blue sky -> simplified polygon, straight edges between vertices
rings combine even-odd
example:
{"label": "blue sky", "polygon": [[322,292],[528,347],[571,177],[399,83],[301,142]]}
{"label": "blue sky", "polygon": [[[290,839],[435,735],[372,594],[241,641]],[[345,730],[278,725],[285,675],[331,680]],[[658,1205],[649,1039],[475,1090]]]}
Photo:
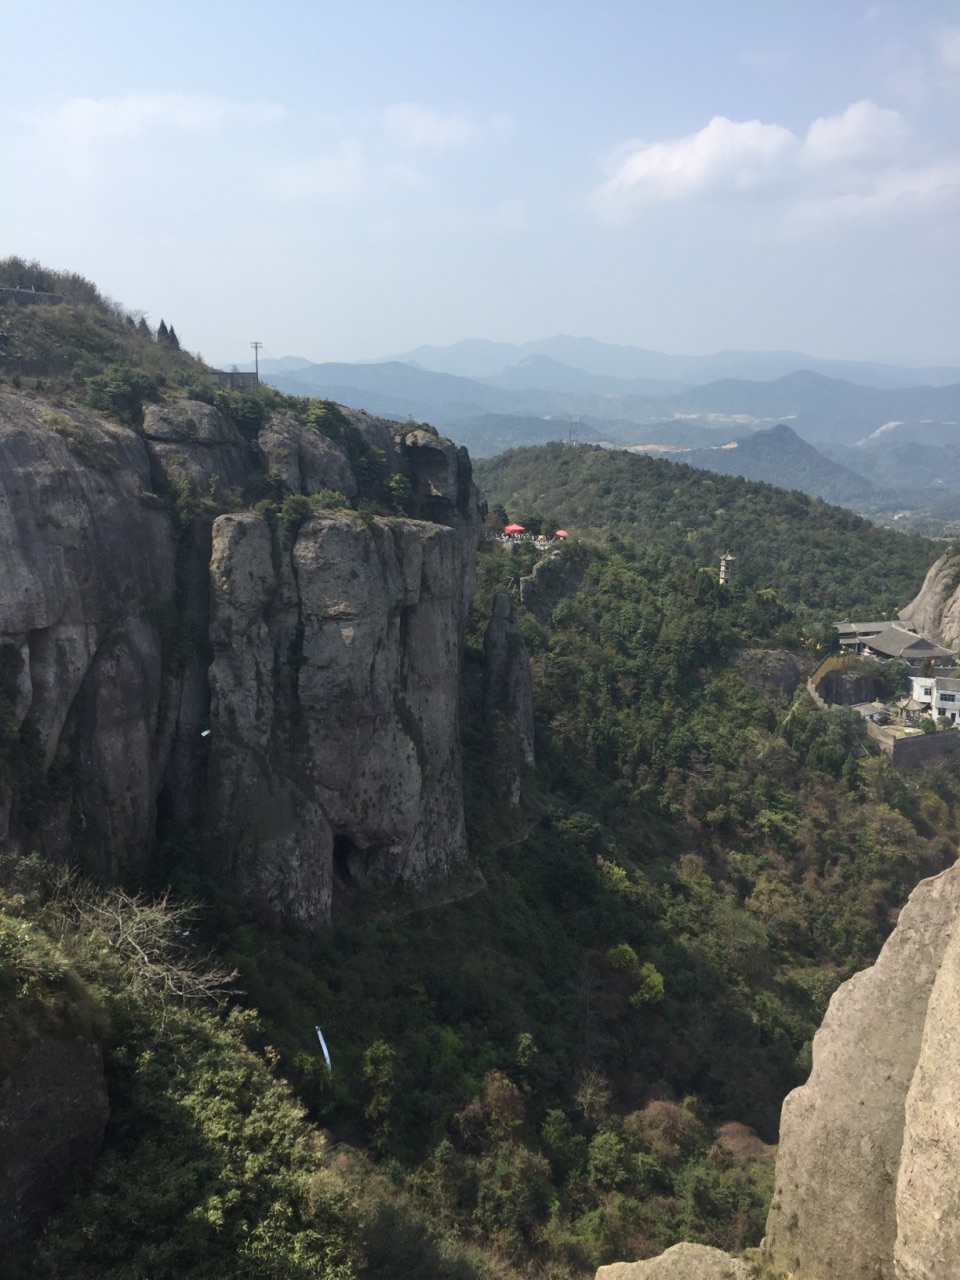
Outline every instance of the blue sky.
{"label": "blue sky", "polygon": [[0,80],[0,249],[82,272],[127,306],[174,323],[184,344],[218,362],[245,360],[254,337],[272,354],[353,360],[474,336],[519,342],[564,332],[676,352],[787,348],[843,358],[960,364],[960,7],[955,0],[868,4],[853,0],[596,0],[592,3],[275,0],[273,5],[192,1],[0,0],[4,72]]}

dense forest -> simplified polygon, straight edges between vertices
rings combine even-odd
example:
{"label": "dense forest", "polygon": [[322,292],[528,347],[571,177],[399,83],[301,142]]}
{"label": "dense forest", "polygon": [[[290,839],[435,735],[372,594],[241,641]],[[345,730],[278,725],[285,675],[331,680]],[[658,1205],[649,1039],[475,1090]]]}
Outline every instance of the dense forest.
{"label": "dense forest", "polygon": [[929,539],[882,529],[849,511],[798,492],[619,451],[551,443],[535,449],[515,450],[476,463],[476,475],[490,502],[509,508],[511,517],[527,525],[532,520],[595,536],[616,533],[636,544],[661,548],[698,565],[714,565],[727,549],[737,556],[737,575],[748,586],[774,589],[781,600],[805,614],[832,610],[838,617],[864,610],[890,617],[913,596],[925,570],[936,556]]}
{"label": "dense forest", "polygon": [[[819,710],[803,691],[770,676],[762,654],[773,650],[805,669],[831,615],[891,612],[913,595],[937,550],[800,495],[623,454],[551,445],[483,463],[491,533],[502,516],[578,533],[559,552],[564,587],[534,611],[521,606],[519,585],[545,553],[485,538],[464,653],[462,719],[471,874],[442,894],[377,892],[320,934],[262,918],[230,890],[192,830],[168,829],[148,877],[120,886],[18,856],[0,861],[0,1060],[40,1029],[93,1036],[105,1049],[112,1112],[103,1154],[37,1240],[0,1261],[2,1278],[256,1277],[588,1277],[601,1262],[648,1256],[682,1238],[739,1250],[759,1241],[769,1198],[780,1102],[809,1069],[811,1039],[835,986],[874,958],[914,883],[954,861],[960,830],[960,771],[954,763],[902,778],[871,747],[852,712]],[[28,322],[108,335],[106,354],[17,378],[23,394],[72,396],[135,423],[137,397],[202,393],[246,430],[281,404],[352,440],[335,407],[290,399],[268,389],[243,396],[202,387],[196,363],[88,299]],[[516,606],[533,669],[537,767],[526,770],[519,807],[506,806],[491,785],[488,736],[482,715],[483,635],[494,595],[503,590]],[[403,504],[369,459],[366,504]],[[713,566],[728,547],[737,555],[738,582],[722,588]],[[0,768],[18,767],[6,711],[0,723]],[[274,503],[268,475],[252,486],[247,501]],[[332,1072],[318,1050],[317,1025],[330,1045]]]}

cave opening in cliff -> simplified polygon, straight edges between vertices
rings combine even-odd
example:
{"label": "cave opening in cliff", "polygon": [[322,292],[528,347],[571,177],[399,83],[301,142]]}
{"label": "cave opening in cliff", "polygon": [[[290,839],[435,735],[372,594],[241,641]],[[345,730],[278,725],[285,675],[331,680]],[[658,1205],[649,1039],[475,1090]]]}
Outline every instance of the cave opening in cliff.
{"label": "cave opening in cliff", "polygon": [[354,885],[358,882],[353,870],[359,862],[358,856],[361,852],[359,846],[348,836],[342,833],[338,833],[334,835],[333,850],[333,869],[335,878],[343,885]]}

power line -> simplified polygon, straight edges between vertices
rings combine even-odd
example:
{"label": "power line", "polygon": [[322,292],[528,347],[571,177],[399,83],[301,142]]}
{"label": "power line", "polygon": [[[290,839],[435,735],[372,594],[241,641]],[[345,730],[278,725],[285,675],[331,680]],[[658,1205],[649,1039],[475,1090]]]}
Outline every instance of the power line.
{"label": "power line", "polygon": [[259,385],[259,350],[263,345],[263,343],[259,341],[252,341],[250,344],[255,353],[255,371],[257,384]]}

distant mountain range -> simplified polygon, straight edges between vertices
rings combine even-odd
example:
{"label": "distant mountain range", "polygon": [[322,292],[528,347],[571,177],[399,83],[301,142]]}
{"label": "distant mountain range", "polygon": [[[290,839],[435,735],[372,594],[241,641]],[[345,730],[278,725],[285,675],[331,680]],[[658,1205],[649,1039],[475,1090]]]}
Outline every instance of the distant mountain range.
{"label": "distant mountain range", "polygon": [[937,508],[937,520],[960,518],[960,478],[953,478],[960,435],[960,368],[908,368],[881,364],[822,360],[791,352],[721,352],[704,358],[672,355],[564,336],[519,345],[470,339],[445,348],[422,346],[391,360],[356,363],[312,363],[300,357],[260,361],[263,379],[288,393],[333,399],[387,417],[430,421],[480,458],[520,445],[567,439],[655,451],[702,468],[793,488],[882,517]]}
{"label": "distant mountain range", "polygon": [[876,501],[880,495],[872,483],[852,468],[830,459],[799,437],[791,427],[781,424],[769,430],[758,432],[726,444],[663,455],[699,468],[796,489],[838,505],[861,508]]}
{"label": "distant mountain range", "polygon": [[934,386],[960,382],[960,367],[915,367],[824,359],[794,352],[759,352],[728,350],[704,356],[671,355],[636,347],[603,343],[593,339],[560,335],[520,345],[472,338],[444,347],[425,345],[389,358],[433,371],[474,378],[489,378],[540,357],[600,376],[629,380],[642,379],[699,385],[728,378],[756,381],[772,380],[803,369],[873,387]]}
{"label": "distant mountain range", "polygon": [[[365,364],[327,363],[275,372],[264,370],[265,380],[289,393],[325,397],[389,416],[427,420],[451,430],[458,419],[483,413],[629,420],[639,425],[681,418],[726,429],[772,426],[787,419],[802,438],[852,445],[892,423],[954,427],[960,420],[960,384],[880,389],[862,386],[809,371],[797,371],[770,381],[723,380],[652,395],[647,382],[619,380],[539,360],[484,380],[424,370],[399,362]],[[528,371],[531,379],[544,373],[551,386],[513,386],[508,384]]]}

